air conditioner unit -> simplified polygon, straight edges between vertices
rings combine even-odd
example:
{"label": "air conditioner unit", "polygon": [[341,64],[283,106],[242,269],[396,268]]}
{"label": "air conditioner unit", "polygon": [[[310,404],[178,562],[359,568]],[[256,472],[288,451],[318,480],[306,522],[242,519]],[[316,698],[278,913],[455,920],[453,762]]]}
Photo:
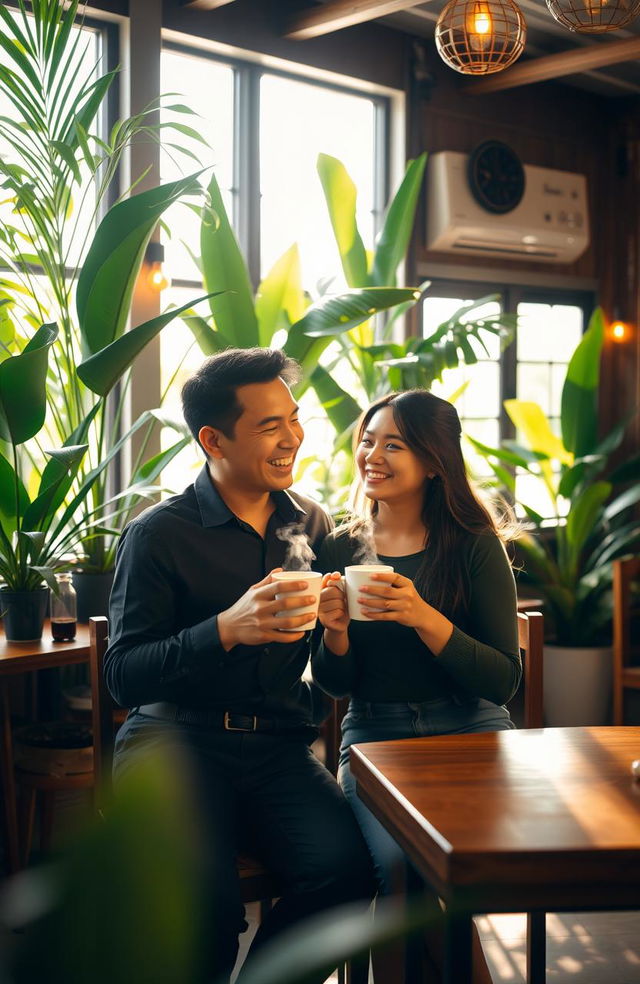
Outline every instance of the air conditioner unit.
{"label": "air conditioner unit", "polygon": [[539,262],[571,263],[583,253],[589,244],[589,230],[586,177],[579,174],[525,165],[525,190],[519,204],[506,214],[493,214],[481,206],[473,196],[467,178],[468,154],[444,151],[430,155],[427,179],[427,249],[461,255],[529,259]]}

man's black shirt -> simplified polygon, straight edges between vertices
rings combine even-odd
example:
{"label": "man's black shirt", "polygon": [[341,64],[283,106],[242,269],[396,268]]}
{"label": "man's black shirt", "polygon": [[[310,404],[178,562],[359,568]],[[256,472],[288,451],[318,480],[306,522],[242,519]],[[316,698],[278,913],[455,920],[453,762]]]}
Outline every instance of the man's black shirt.
{"label": "man's black shirt", "polygon": [[300,524],[315,555],[332,522],[320,506],[295,492],[272,492],[275,507],[263,540],[256,531],[233,514],[216,491],[205,464],[194,483],[183,492],[148,509],[125,528],[119,545],[116,573],[110,604],[110,644],[105,659],[105,678],[114,699],[127,708],[167,700],[185,708],[216,709],[269,716],[298,723],[312,720],[310,688],[300,679],[310,654],[307,636],[298,642],[257,646],[237,645],[227,653],[220,644],[216,615],[232,606],[251,586],[264,578],[271,569],[283,566],[287,545],[275,532],[284,527]]}

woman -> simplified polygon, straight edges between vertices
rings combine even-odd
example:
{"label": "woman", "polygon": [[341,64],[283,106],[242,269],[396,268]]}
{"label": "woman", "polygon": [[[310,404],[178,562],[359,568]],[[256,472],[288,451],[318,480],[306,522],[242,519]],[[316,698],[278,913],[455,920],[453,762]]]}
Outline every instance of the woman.
{"label": "woman", "polygon": [[[349,765],[349,746],[354,743],[455,733],[505,730],[514,727],[503,705],[516,691],[521,673],[517,634],[515,583],[497,524],[473,492],[466,474],[460,444],[460,422],[454,406],[426,391],[416,390],[382,397],[365,412],[356,433],[355,460],[361,495],[368,503],[368,514],[328,534],[318,559],[325,574],[319,617],[324,630],[312,656],[314,679],[332,696],[350,695],[349,709],[345,717],[338,778],[357,817],[373,857],[381,893],[390,893],[401,851],[357,796]],[[394,567],[394,572],[374,574],[372,585],[362,588],[359,600],[371,621],[350,621],[339,577],[347,564],[379,561]]]}

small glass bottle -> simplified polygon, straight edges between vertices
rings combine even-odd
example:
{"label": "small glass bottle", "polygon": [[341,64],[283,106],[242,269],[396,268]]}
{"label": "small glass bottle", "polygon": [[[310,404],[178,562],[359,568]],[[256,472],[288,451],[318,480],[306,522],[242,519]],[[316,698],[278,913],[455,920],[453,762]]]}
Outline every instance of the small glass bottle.
{"label": "small glass bottle", "polygon": [[76,592],[72,584],[70,573],[55,574],[58,585],[58,593],[51,592],[50,599],[50,616],[52,636],[54,641],[70,641],[76,638],[77,618],[77,599]]}

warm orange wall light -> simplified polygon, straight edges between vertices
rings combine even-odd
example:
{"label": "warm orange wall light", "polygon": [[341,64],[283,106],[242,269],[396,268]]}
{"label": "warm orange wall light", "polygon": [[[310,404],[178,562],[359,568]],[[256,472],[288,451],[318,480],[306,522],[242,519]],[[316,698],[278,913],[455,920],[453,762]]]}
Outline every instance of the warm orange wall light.
{"label": "warm orange wall light", "polygon": [[148,245],[145,254],[146,277],[149,287],[153,290],[158,292],[163,290],[168,287],[170,283],[163,270],[162,266],[164,259],[164,248],[161,243],[152,240]]}
{"label": "warm orange wall light", "polygon": [[617,342],[622,342],[628,339],[630,332],[630,326],[624,322],[617,320],[610,325],[610,333],[612,338]]}

